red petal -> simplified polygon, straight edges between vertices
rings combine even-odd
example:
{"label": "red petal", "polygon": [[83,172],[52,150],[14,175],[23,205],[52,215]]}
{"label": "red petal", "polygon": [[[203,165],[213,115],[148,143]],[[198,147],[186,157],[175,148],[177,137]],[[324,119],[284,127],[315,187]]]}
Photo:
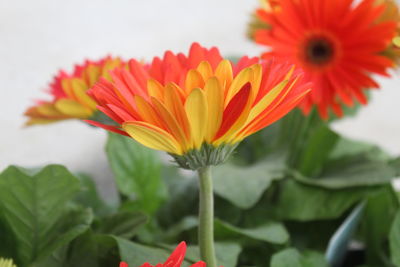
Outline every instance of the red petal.
{"label": "red petal", "polygon": [[91,125],[102,128],[109,131],[120,134],[125,136],[129,136],[128,134],[114,126],[108,125],[103,124],[96,121],[89,120],[85,120],[83,121]]}
{"label": "red petal", "polygon": [[180,267],[183,261],[186,251],[186,244],[185,242],[181,242],[163,265],[165,267]]}
{"label": "red petal", "polygon": [[240,90],[232,99],[229,103],[224,111],[223,116],[222,123],[220,128],[215,138],[215,140],[216,140],[225,134],[237,120],[240,116],[245,108],[249,98],[251,90],[251,85],[250,83],[246,83]]}

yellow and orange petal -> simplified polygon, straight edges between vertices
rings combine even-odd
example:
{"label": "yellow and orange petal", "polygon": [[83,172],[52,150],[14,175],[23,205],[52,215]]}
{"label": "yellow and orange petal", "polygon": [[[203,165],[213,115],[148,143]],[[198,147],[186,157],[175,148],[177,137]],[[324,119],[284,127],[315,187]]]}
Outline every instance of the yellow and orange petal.
{"label": "yellow and orange petal", "polygon": [[97,103],[87,94],[87,90],[91,87],[102,77],[108,80],[111,79],[109,71],[117,67],[123,66],[123,62],[118,58],[107,57],[97,61],[86,61],[81,65],[76,65],[73,72],[69,74],[63,71],[59,72],[50,85],[49,92],[52,97],[51,101],[40,101],[35,105],[27,109],[24,115],[28,117],[27,125],[42,124],[50,123],[62,120],[71,119],[86,119],[91,117],[97,110]]}
{"label": "yellow and orange petal", "polygon": [[338,116],[343,116],[342,105],[352,106],[355,101],[366,104],[365,90],[380,87],[371,75],[376,74],[388,76],[388,70],[394,66],[398,51],[393,45],[393,38],[398,35],[399,16],[396,4],[391,0],[364,0],[360,1],[350,0],[277,0],[273,9],[260,8],[257,12],[257,17],[270,27],[255,31],[255,42],[270,47],[270,52],[263,54],[264,57],[274,56],[285,59],[299,66],[305,71],[305,79],[314,83],[313,91],[304,100],[300,105],[306,114],[316,105],[322,118],[328,118],[330,110]]}
{"label": "yellow and orange petal", "polygon": [[246,137],[278,120],[296,106],[310,90],[310,84],[302,82],[302,72],[286,62],[275,60],[260,60],[256,58],[243,57],[235,64],[222,58],[216,48],[206,49],[195,42],[187,55],[167,52],[162,60],[158,58],[154,59],[150,65],[140,65],[134,60],[130,61],[135,67],[117,69],[111,72],[112,81],[101,79],[89,92],[99,104],[98,108],[117,123],[118,127],[91,122],[92,124],[123,134],[130,136],[147,147],[167,152],[178,157],[197,151],[209,152],[219,147],[233,147]]}

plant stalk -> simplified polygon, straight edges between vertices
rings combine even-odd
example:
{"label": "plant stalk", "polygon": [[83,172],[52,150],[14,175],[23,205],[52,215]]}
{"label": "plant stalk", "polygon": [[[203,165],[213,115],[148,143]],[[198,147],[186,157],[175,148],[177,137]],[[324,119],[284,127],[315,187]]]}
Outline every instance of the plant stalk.
{"label": "plant stalk", "polygon": [[205,262],[207,267],[217,267],[214,245],[214,205],[213,184],[211,173],[211,166],[201,167],[198,171],[199,177],[199,193],[200,195],[199,218],[198,239],[200,250],[201,259]]}

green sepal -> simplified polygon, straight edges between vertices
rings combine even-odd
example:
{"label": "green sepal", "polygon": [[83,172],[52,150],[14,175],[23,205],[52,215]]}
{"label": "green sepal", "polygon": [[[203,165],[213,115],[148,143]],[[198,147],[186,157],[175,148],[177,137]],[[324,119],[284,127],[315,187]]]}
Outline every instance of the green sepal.
{"label": "green sepal", "polygon": [[200,168],[213,165],[219,165],[225,163],[236,147],[237,147],[238,143],[233,145],[229,144],[223,144],[216,147],[210,144],[204,143],[200,149],[194,149],[187,152],[183,155],[178,155],[169,153],[174,159],[177,164],[182,168],[192,170],[197,170]]}

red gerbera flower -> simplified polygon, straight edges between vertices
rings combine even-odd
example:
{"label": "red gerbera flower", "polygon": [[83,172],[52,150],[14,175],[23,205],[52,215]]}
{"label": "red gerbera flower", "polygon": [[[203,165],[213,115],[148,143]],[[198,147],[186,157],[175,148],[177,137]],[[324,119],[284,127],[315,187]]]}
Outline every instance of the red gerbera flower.
{"label": "red gerbera flower", "polygon": [[383,18],[384,12],[388,10],[389,1],[363,0],[357,5],[355,0],[275,0],[274,5],[280,8],[258,9],[257,17],[269,26],[255,31],[255,42],[271,47],[271,51],[262,56],[272,55],[285,58],[304,69],[306,78],[314,83],[314,89],[304,100],[301,105],[304,112],[308,113],[314,104],[318,107],[319,113],[323,118],[327,118],[329,109],[332,109],[337,116],[342,116],[342,103],[349,106],[353,105],[355,99],[363,104],[367,103],[364,89],[380,87],[370,74],[379,74],[388,77],[387,70],[394,65],[394,59],[384,53],[392,44],[392,40],[396,33],[396,19]]}
{"label": "red gerbera flower", "polygon": [[[144,263],[141,267],[180,267],[184,259],[186,251],[186,244],[185,242],[181,242],[176,248],[175,250],[166,261],[163,265],[160,263],[154,266],[148,263]],[[205,267],[206,265],[204,262],[200,261],[190,266],[193,267]],[[129,267],[127,263],[121,261],[120,266],[121,267]]]}

